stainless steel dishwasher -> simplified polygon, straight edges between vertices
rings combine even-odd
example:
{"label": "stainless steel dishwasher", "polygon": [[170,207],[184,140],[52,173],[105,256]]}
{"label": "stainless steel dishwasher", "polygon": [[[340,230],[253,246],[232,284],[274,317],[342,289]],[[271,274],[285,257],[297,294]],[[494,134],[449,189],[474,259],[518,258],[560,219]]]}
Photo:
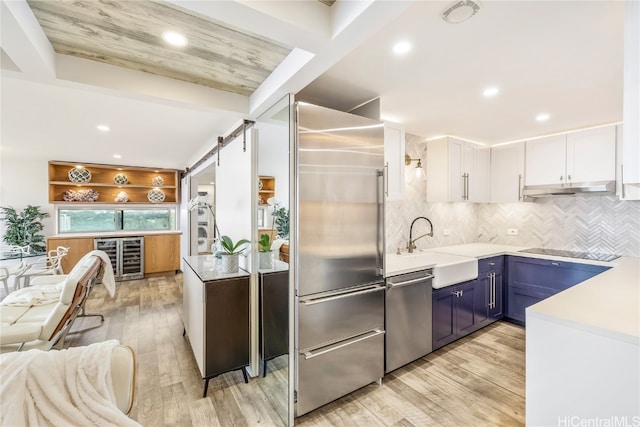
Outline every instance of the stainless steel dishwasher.
{"label": "stainless steel dishwasher", "polygon": [[386,278],[385,347],[385,373],[390,372],[415,360],[431,352],[432,348],[432,270],[424,270]]}

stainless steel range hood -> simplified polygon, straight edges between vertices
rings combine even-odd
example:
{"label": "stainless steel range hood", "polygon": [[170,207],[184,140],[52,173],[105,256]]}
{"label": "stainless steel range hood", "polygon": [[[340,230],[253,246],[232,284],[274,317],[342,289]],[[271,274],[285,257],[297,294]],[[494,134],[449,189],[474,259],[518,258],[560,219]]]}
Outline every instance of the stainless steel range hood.
{"label": "stainless steel range hood", "polygon": [[574,183],[567,185],[549,185],[527,186],[523,187],[523,196],[531,198],[540,197],[546,197],[581,194],[604,195],[610,195],[615,194],[616,185],[616,181],[602,181],[598,182]]}

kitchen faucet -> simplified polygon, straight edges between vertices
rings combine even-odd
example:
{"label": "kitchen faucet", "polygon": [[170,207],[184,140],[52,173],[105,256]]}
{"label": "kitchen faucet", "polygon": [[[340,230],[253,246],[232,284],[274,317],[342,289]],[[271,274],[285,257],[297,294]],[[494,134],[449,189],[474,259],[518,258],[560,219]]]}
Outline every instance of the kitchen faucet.
{"label": "kitchen faucet", "polygon": [[[433,237],[433,224],[428,218],[423,216],[419,216],[412,221],[410,228],[409,239],[407,247],[409,253],[413,253],[413,251],[416,247],[415,242],[421,238],[427,236]],[[412,232],[415,222],[420,219],[424,219],[429,223],[430,227],[430,232],[422,235],[414,239],[412,237]]]}

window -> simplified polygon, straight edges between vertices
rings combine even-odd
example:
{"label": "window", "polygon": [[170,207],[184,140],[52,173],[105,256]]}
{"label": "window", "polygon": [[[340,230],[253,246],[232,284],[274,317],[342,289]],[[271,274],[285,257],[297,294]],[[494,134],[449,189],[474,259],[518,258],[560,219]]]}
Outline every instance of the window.
{"label": "window", "polygon": [[59,233],[95,232],[106,231],[121,231],[134,230],[139,231],[162,230],[176,230],[176,208],[119,209],[99,209],[77,208],[75,209],[59,209],[57,217]]}

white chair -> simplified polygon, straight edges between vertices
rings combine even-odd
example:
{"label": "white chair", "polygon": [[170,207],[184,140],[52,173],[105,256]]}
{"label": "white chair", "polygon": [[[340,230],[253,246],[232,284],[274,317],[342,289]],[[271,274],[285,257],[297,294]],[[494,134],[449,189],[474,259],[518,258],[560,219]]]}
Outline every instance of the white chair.
{"label": "white chair", "polygon": [[[48,257],[52,258],[58,256],[62,257],[63,256],[67,254],[68,254],[70,248],[62,246],[58,246],[56,249],[47,251]],[[57,274],[63,274],[63,270],[62,269],[61,264],[59,264],[56,275]]]}
{"label": "white chair", "polygon": [[0,251],[1,254],[11,260],[14,256],[18,262],[11,265],[0,265],[0,281],[3,285],[6,294],[9,294],[8,279],[12,276],[17,276],[14,280],[14,289],[17,289],[18,277],[27,267],[22,256],[30,250],[28,246],[21,247],[21,246],[10,245],[8,246],[1,246]]}
{"label": "white chair", "polygon": [[34,263],[27,266],[27,268],[16,276],[16,280],[24,279],[23,287],[29,286],[31,277],[36,276],[62,274],[61,259],[68,254],[68,250],[66,251],[61,251],[58,255],[48,256],[39,259]]}

